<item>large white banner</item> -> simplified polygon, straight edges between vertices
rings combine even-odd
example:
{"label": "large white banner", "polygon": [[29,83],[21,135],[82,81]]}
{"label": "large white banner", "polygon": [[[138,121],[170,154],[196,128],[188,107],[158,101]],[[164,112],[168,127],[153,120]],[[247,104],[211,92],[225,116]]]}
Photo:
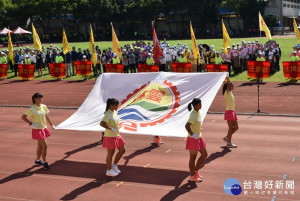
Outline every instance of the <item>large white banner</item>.
{"label": "large white banner", "polygon": [[185,129],[185,125],[188,120],[190,113],[187,108],[188,104],[195,98],[200,98],[202,102],[201,116],[203,121],[211,104],[228,73],[173,73],[160,72],[156,73],[139,73],[129,74],[107,73],[101,75],[87,98],[77,111],[69,118],[56,127],[62,129],[88,131],[102,131],[106,130],[100,124],[105,112],[107,98],[115,98],[119,100],[120,104],[118,111],[120,132],[122,133],[181,137],[187,137],[187,132]]}

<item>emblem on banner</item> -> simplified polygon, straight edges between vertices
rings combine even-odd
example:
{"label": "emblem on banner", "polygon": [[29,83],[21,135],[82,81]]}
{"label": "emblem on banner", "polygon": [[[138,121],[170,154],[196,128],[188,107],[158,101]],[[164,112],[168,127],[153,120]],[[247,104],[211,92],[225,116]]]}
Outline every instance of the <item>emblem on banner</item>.
{"label": "emblem on banner", "polygon": [[179,106],[180,96],[179,92],[177,91],[177,87],[170,82],[165,80],[161,82],[150,82],[135,90],[130,94],[122,101],[118,111],[118,115],[120,119],[119,127],[129,131],[137,131],[139,126],[140,127],[154,126],[159,123],[163,123],[166,119],[170,118],[176,111]]}

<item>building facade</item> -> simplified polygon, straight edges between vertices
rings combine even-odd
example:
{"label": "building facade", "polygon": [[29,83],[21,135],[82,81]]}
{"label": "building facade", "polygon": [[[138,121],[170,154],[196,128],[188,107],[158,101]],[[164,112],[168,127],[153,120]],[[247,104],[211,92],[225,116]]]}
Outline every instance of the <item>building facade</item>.
{"label": "building facade", "polygon": [[279,23],[278,23],[280,27],[292,27],[292,22],[294,17],[295,18],[300,19],[300,0],[267,0],[267,6],[265,9],[264,15],[278,15],[279,19]]}

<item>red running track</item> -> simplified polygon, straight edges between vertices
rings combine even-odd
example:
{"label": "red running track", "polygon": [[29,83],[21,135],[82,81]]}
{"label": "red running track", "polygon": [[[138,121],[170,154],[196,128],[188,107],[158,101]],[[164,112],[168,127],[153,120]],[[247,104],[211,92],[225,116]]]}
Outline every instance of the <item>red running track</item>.
{"label": "red running track", "polygon": [[[45,95],[44,100],[45,104],[49,106],[62,107],[79,107],[83,102],[93,87],[95,81],[88,80],[88,81],[76,81],[62,80],[64,81],[46,80],[41,81],[39,80],[28,81],[10,80],[6,80],[0,81],[0,88],[1,96],[6,97],[0,99],[0,105],[31,105],[31,97],[35,92],[39,92]],[[294,84],[269,82],[267,83],[263,83],[260,87],[260,107],[261,111],[274,114],[289,114],[300,115],[300,83]],[[250,83],[234,82],[235,88],[234,92],[233,92],[236,99],[236,111],[242,113],[252,113],[257,111],[257,88],[256,83]],[[209,110],[211,112],[224,112],[225,108],[224,103],[224,98],[222,95],[220,90],[217,95]]]}
{"label": "red running track", "polygon": [[[299,166],[300,140],[299,130],[300,118],[284,117],[238,116],[240,129],[234,137],[234,141],[239,147],[235,149],[224,148],[224,143],[221,139],[225,135],[227,127],[222,115],[212,114],[207,115],[202,131],[203,137],[207,143],[208,156],[203,167],[200,171],[204,178],[204,182],[196,184],[188,182],[188,153],[185,149],[185,138],[164,138],[164,145],[157,147],[150,146],[151,136],[122,135],[126,142],[127,151],[120,162],[121,175],[113,179],[105,176],[105,161],[106,151],[98,144],[101,134],[94,132],[83,132],[59,130],[52,130],[52,135],[48,140],[48,159],[51,169],[47,171],[33,165],[35,157],[36,142],[31,139],[31,129],[19,118],[26,108],[16,108],[0,107],[0,200],[82,200],[149,201],[160,200],[165,201],[174,200],[183,201],[254,200],[273,200],[273,192],[256,195],[254,189],[245,196],[244,191],[238,196],[231,196],[226,194],[223,189],[224,180],[232,177],[238,179],[243,187],[244,181],[269,180],[286,182],[286,180],[293,180],[295,184],[294,196],[289,189],[288,195],[279,195],[279,189],[276,200],[300,200],[300,170]],[[51,109],[50,117],[55,124],[61,123],[76,110]],[[287,179],[282,179],[286,173],[288,175]],[[295,161],[291,160],[295,157]]]}
{"label": "red running track", "polygon": [[[236,149],[226,149],[221,139],[226,134],[227,128],[222,115],[210,114],[206,117],[202,131],[204,139],[207,143],[208,157],[200,173],[205,177],[203,183],[195,184],[188,182],[188,153],[185,149],[185,140],[181,138],[164,138],[165,144],[159,147],[150,146],[151,136],[124,135],[127,152],[120,162],[120,169],[124,172],[116,178],[112,179],[105,177],[105,161],[106,151],[98,144],[101,134],[93,132],[82,132],[58,130],[52,131],[52,135],[49,139],[48,160],[52,169],[46,171],[32,165],[35,158],[36,143],[31,138],[30,129],[20,118],[26,109],[22,108],[0,107],[0,200],[112,200],[119,201],[161,200],[165,201],[174,200],[192,201],[197,200],[212,201],[223,200],[272,200],[274,187],[271,191],[260,192],[258,196],[254,190],[249,191],[247,196],[244,191],[238,196],[231,196],[226,194],[223,189],[224,180],[233,177],[239,180],[241,184],[245,181],[268,180],[285,182],[292,179],[295,183],[294,196],[290,190],[286,196],[278,190],[278,194],[275,200],[300,200],[300,172],[299,163],[300,139],[299,132],[300,118],[286,117],[238,116],[240,129],[234,137],[234,142],[240,147]],[[31,95],[36,92],[42,92],[45,96],[44,101],[48,106],[57,107],[79,107],[87,96],[94,85],[94,81],[29,81],[5,80],[0,82],[0,90],[1,94],[0,105],[31,105]],[[299,93],[299,85],[290,85],[279,83],[268,83],[261,86],[261,111],[277,114],[300,114]],[[237,112],[255,112],[257,101],[256,86],[249,83],[242,83],[236,82],[234,94],[236,98]],[[57,125],[71,115],[75,110],[52,109],[50,115],[53,122]],[[220,90],[209,111],[224,112],[224,101]]]}

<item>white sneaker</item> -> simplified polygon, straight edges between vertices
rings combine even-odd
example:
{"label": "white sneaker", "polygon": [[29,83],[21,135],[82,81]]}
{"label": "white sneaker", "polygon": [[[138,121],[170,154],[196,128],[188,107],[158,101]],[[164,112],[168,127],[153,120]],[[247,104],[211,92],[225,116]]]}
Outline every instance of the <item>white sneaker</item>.
{"label": "white sneaker", "polygon": [[236,145],[232,143],[227,143],[227,147],[230,148],[237,148],[237,145]]}
{"label": "white sneaker", "polygon": [[106,176],[109,176],[114,177],[118,175],[118,173],[117,173],[112,169],[108,170],[107,169]]}
{"label": "white sneaker", "polygon": [[121,172],[116,164],[112,164],[112,168],[114,171],[115,172],[119,174],[121,173]]}

